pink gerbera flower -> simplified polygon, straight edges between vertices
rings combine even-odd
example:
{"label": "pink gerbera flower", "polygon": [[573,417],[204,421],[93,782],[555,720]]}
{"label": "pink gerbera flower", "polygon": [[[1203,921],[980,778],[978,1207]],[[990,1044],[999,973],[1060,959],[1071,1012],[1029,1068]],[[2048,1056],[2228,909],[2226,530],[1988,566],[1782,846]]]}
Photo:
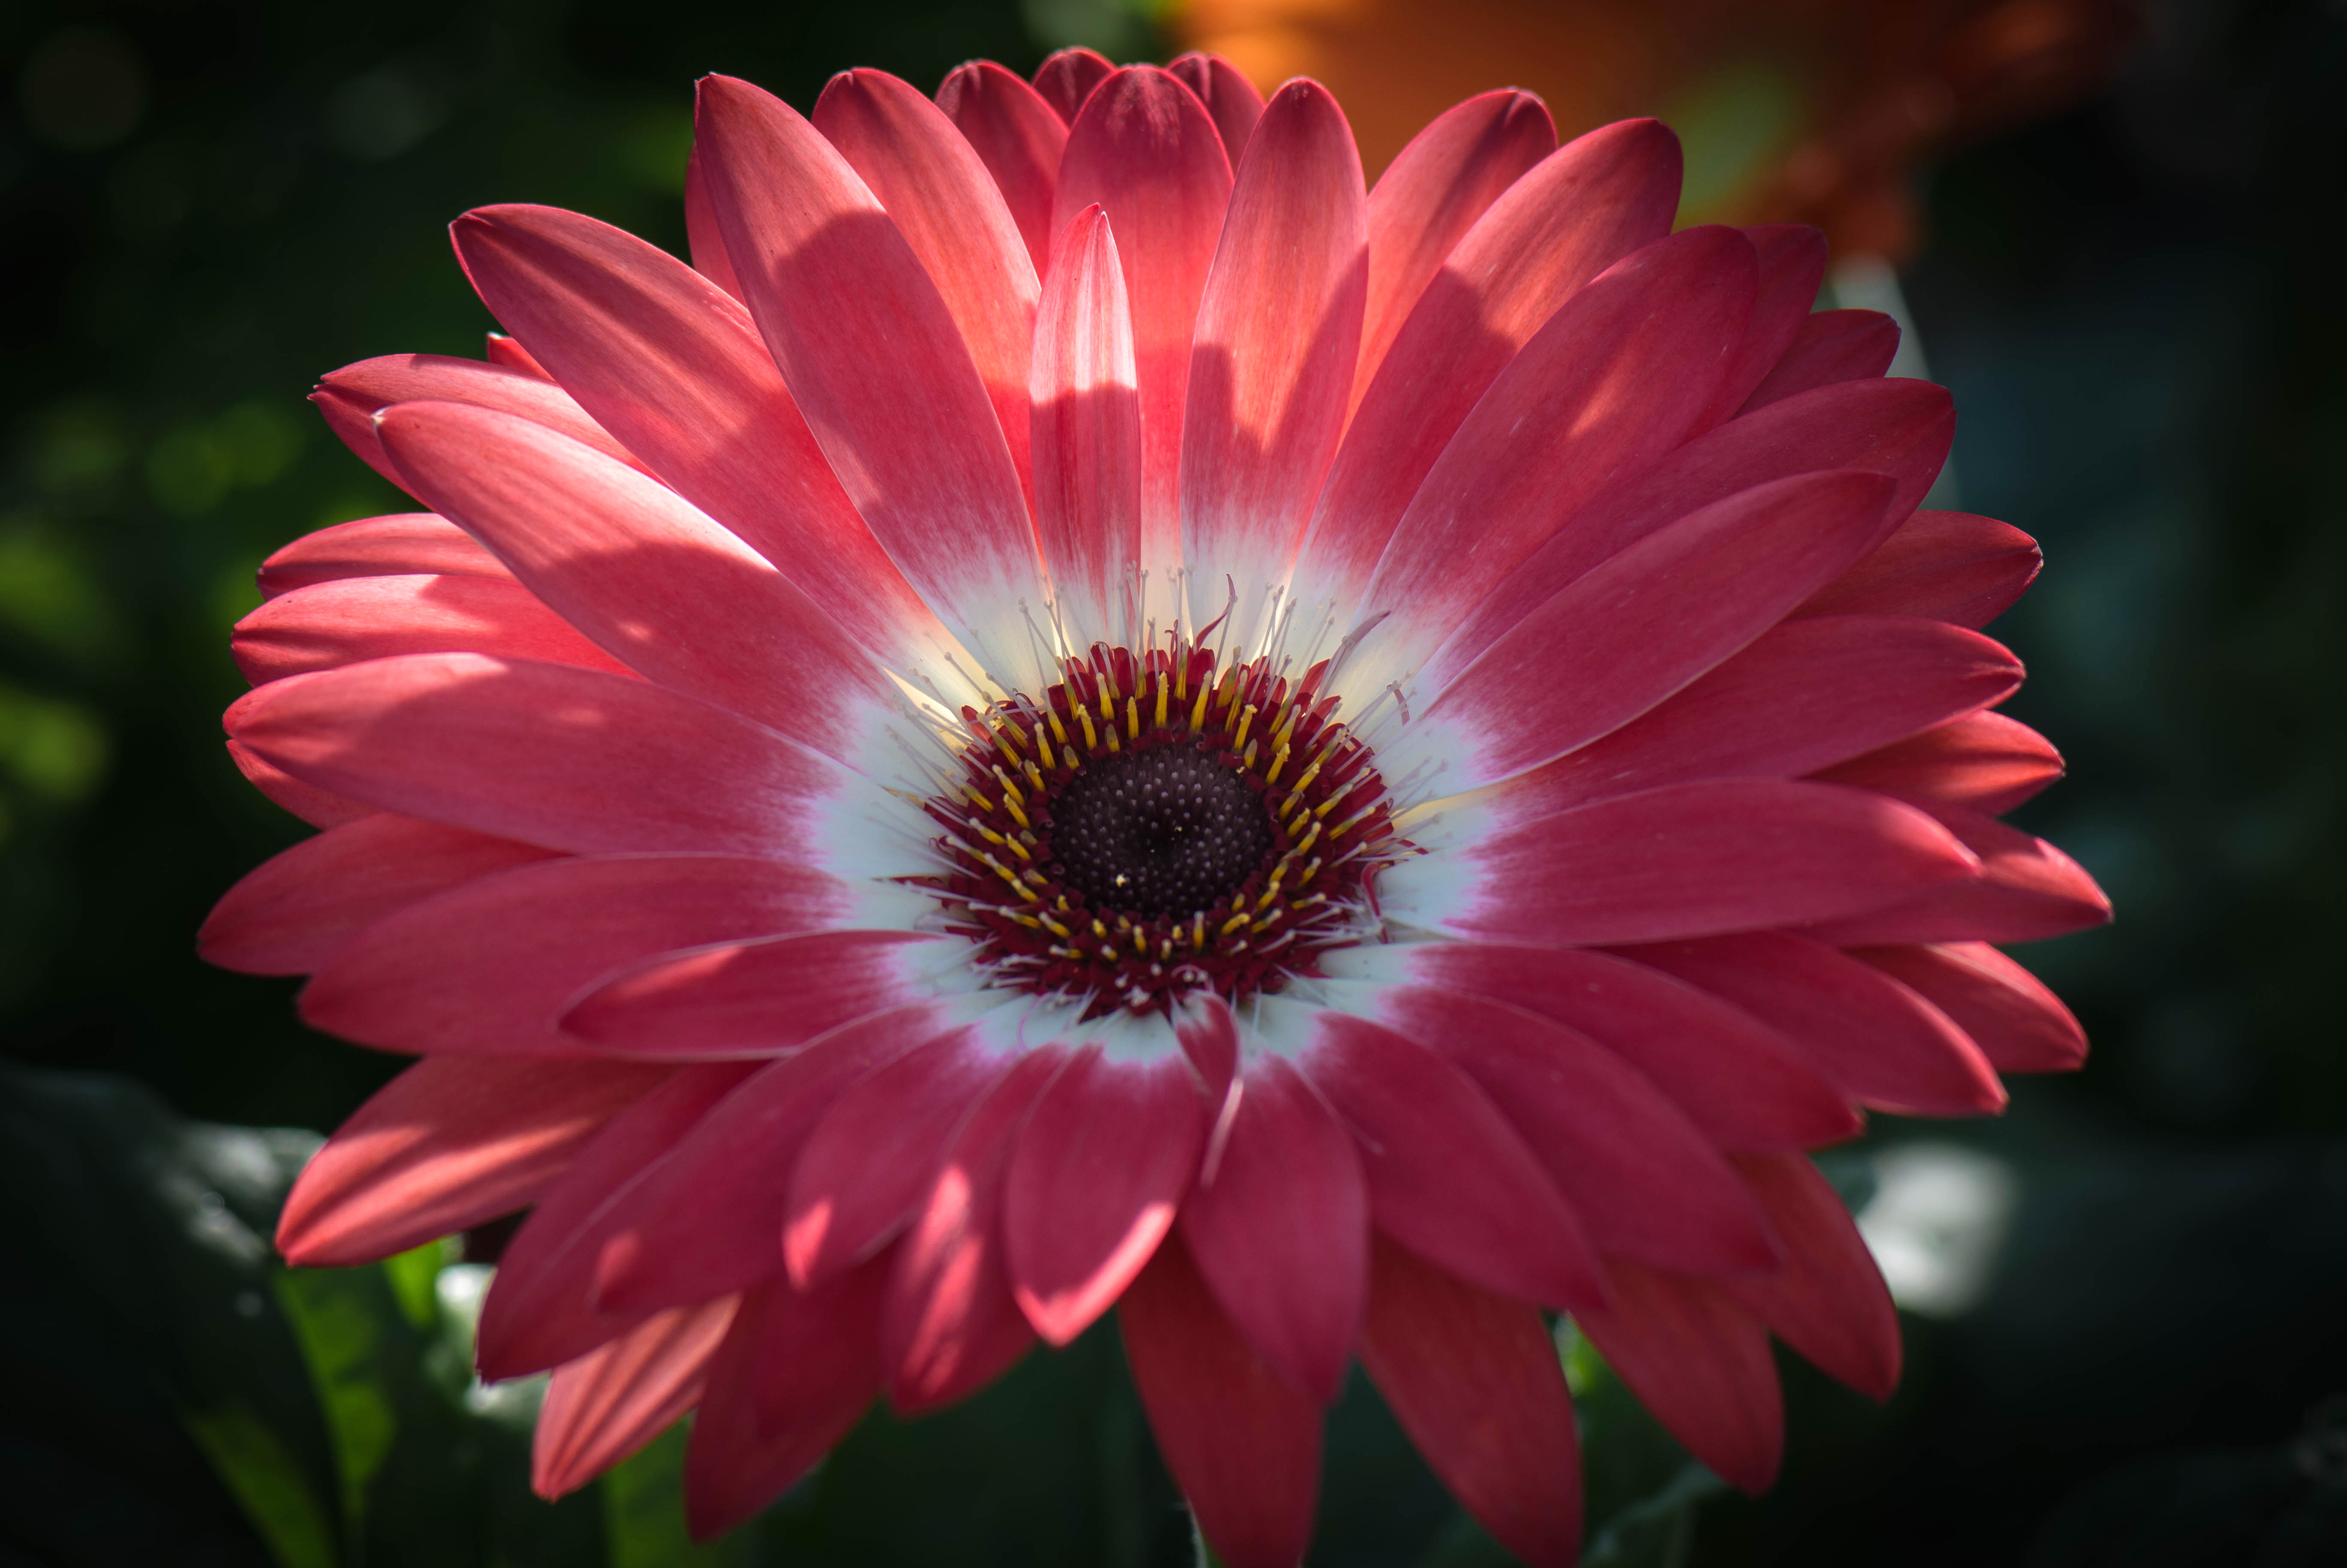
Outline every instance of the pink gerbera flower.
{"label": "pink gerbera flower", "polygon": [[1993,819],[2061,771],[2038,735],[1990,712],[2022,679],[2014,657],[1978,631],[2035,573],[2032,541],[1986,518],[1916,509],[1951,442],[1947,394],[1882,375],[1894,333],[1867,313],[1809,313],[1824,246],[1798,228],[1672,230],[1680,157],[1662,126],[1627,121],[1560,147],[1535,98],[1495,91],[1434,121],[1368,192],[1343,115],[1309,80],[1262,99],[1221,61],[1127,68],[1070,53],[1029,84],[985,62],[956,70],[934,101],[876,71],[837,77],[808,119],[742,81],[704,80],[687,203],[694,264],[572,212],[496,206],[455,224],[461,263],[503,325],[488,363],[395,355],[333,373],[316,400],[353,449],[433,510],[327,528],[273,557],[235,651],[257,687],[228,713],[232,752],[261,789],[326,830],[252,873],[212,916],[204,950],[232,968],[309,975],[302,1016],[338,1036],[423,1058],[354,1115],[302,1175],[279,1237],[297,1264],[356,1263],[526,1208],[479,1323],[484,1377],[552,1371],[536,1448],[539,1490],[571,1490],[695,1409],[686,1485],[698,1532],[741,1522],[812,1467],[877,1395],[910,1413],[954,1400],[1114,1308],[1160,1449],[1208,1536],[1238,1568],[1294,1563],[1309,1536],[1323,1413],[1357,1357],[1460,1502],[1526,1562],[1569,1563],[1581,1533],[1573,1418],[1544,1310],[1564,1311],[1696,1456],[1746,1490],[1771,1481],[1782,1425],[1769,1335],[1877,1398],[1898,1373],[1895,1314],[1844,1209],[1800,1151],[1852,1135],[1863,1107],[1942,1116],[1998,1109],[1998,1072],[2075,1067],[2085,1042],[2062,1004],[1993,947],[2101,922],[2108,906],[2069,859]]}

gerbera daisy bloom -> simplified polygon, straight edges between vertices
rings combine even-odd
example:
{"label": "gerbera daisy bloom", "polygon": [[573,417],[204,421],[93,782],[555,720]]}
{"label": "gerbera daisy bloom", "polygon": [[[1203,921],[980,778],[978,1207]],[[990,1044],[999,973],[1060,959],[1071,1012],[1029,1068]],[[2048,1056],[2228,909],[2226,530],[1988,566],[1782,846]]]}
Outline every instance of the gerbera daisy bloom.
{"label": "gerbera daisy bloom", "polygon": [[934,99],[873,70],[835,77],[808,119],[745,82],[705,79],[686,201],[693,264],[579,214],[506,205],[457,220],[458,258],[500,323],[488,363],[405,354],[333,372],[315,401],[354,451],[432,510],[329,527],[272,557],[234,648],[255,688],[228,712],[231,752],[259,788],[326,830],[254,871],[212,916],[204,950],[234,968],[308,975],[302,1016],[342,1038],[422,1058],[356,1113],[302,1175],[279,1237],[296,1264],[358,1263],[523,1210],[478,1325],[483,1377],[552,1372],[536,1440],[538,1489],[574,1489],[692,1409],[687,1507],[704,1535],[743,1521],[813,1467],[877,1396],[909,1413],[951,1402],[1113,1309],[1161,1451],[1207,1536],[1236,1568],[1294,1563],[1307,1545],[1324,1412],[1357,1358],[1460,1503],[1527,1563],[1569,1563],[1581,1532],[1574,1421],[1547,1314],[1563,1311],[1696,1457],[1747,1490],[1772,1479],[1782,1425],[1769,1336],[1878,1398],[1897,1376],[1896,1317],[1846,1212],[1801,1151],[1851,1136],[1863,1109],[1960,1115],[2000,1107],[1999,1071],[2074,1067],[2085,1043],[2061,1003],[1993,948],[2104,920],[2102,896],[2058,851],[1993,820],[2060,772],[2039,736],[1990,712],[2022,675],[1978,630],[2036,571],[2033,543],[1996,521],[1918,509],[1952,438],[1945,392],[1882,376],[1892,333],[1863,313],[1809,313],[1824,247],[1807,229],[1671,228],[1681,171],[1670,133],[1633,120],[1559,146],[1537,99],[1494,91],[1442,115],[1368,192],[1344,116],[1308,79],[1263,99],[1218,60],[1118,69],[1076,52],[1027,81],[986,62],[957,69]]}

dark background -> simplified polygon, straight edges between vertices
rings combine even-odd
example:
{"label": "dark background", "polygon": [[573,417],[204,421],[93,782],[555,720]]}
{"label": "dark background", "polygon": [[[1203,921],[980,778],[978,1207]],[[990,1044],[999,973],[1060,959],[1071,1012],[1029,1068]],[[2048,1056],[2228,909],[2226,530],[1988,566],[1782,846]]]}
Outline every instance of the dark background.
{"label": "dark background", "polygon": [[[2008,708],[2065,748],[2073,775],[2017,818],[2075,853],[2114,897],[2116,925],[2021,954],[2080,1011],[2096,1050],[2076,1078],[2015,1083],[2013,1111],[1992,1126],[1880,1126],[1875,1140],[1956,1139],[2007,1162],[2020,1202],[1989,1296],[1958,1317],[1909,1320],[1910,1377],[1884,1411],[1789,1366],[1792,1459],[1770,1497],[1705,1502],[1689,1561],[1703,1563],[2313,1564],[2346,1560],[2347,1341],[2347,1033],[2340,1024],[2347,849],[2347,281],[2340,212],[2347,146],[2347,7],[2160,5],[2107,92],[2080,108],[1923,169],[1930,240],[1904,280],[1932,371],[1958,397],[1961,503],[2035,534],[2049,561],[2042,584],[1995,629],[2030,662],[2033,682]],[[972,55],[1030,68],[1044,48],[1010,0],[643,6],[608,0],[74,4],[18,0],[0,18],[0,1051],[36,1069],[128,1074],[184,1117],[327,1130],[397,1064],[301,1030],[290,985],[205,968],[190,938],[220,890],[303,830],[241,784],[221,750],[216,715],[242,688],[226,650],[262,556],[314,526],[408,505],[341,448],[301,401],[321,371],[384,352],[477,354],[488,320],[452,264],[442,226],[470,205],[526,199],[584,210],[677,250],[692,78],[714,68],[753,78],[805,108],[835,68],[877,64],[927,87]],[[163,1429],[149,1459],[111,1455],[104,1411],[136,1405],[138,1358],[26,1307],[75,1250],[133,1244],[15,1173],[5,1366],[46,1380],[0,1384],[0,1564],[175,1561],[150,1543],[123,1558],[93,1509],[109,1464],[188,1467]],[[997,1561],[954,1527],[974,1494],[910,1460],[870,1485],[871,1507],[935,1522],[914,1562]],[[1332,1519],[1319,1561],[1416,1563],[1430,1531],[1348,1529]],[[1145,1439],[1072,1429],[997,1400],[999,1443],[1128,1444],[1147,1473]],[[190,1561],[263,1561],[233,1510],[188,1503],[212,1534],[173,1536]],[[1337,1445],[1329,1489],[1423,1497],[1422,1471],[1389,1479]],[[1179,1561],[1187,1548],[1154,1512],[1117,1537],[1122,1561]],[[1095,1344],[1053,1389],[1115,1381],[1112,1348]]]}

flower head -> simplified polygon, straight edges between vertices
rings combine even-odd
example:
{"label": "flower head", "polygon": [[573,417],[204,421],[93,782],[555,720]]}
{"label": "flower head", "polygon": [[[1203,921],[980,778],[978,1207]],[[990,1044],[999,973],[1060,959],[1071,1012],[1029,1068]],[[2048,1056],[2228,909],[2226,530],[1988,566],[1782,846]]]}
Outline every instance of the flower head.
{"label": "flower head", "polygon": [[1720,1475],[1756,1490],[1775,1472],[1780,1424],[1769,1335],[1878,1397],[1897,1377],[1896,1318],[1848,1216],[1800,1151],[1852,1134],[1862,1108],[1959,1115],[1999,1107],[1998,1071],[2073,1067],[2085,1043],[2062,1005],[1993,947],[2105,919],[2101,895],[2059,852],[1993,820],[2060,772],[2043,740],[1990,710],[2020,682],[2013,657],[1978,631],[2035,573],[2034,546],[1989,519],[1919,509],[1953,427],[1939,387],[1881,378],[1891,334],[1862,312],[1810,315],[1823,242],[1799,228],[1670,230],[1680,171],[1668,131],[1626,121],[1558,148],[1537,100],[1497,91],[1438,118],[1369,192],[1337,103],[1301,79],[1263,101],[1216,61],[1122,69],[1071,53],[1029,83],[984,62],[958,69],[935,100],[870,70],[836,77],[809,120],[744,82],[706,79],[687,200],[693,265],[576,213],[513,205],[461,218],[457,255],[502,324],[488,363],[395,355],[329,374],[315,400],[352,448],[432,510],[327,528],[272,557],[235,650],[256,688],[229,712],[232,752],[259,787],[323,829],[231,890],[204,933],[218,963],[311,977],[301,1007],[322,1030],[422,1059],[359,1112],[302,1176],[279,1238],[296,1263],[353,1263],[525,1209],[480,1321],[483,1374],[554,1373],[538,1432],[539,1489],[575,1488],[692,1409],[689,1506],[704,1533],[743,1520],[813,1466],[877,1395],[911,1412],[957,1399],[1114,1308],[1161,1450],[1209,1536],[1239,1568],[1296,1562],[1309,1532],[1322,1412],[1358,1358],[1460,1502],[1529,1563],[1569,1562],[1580,1535],[1573,1414],[1543,1309],[1569,1311],[1628,1385]]}

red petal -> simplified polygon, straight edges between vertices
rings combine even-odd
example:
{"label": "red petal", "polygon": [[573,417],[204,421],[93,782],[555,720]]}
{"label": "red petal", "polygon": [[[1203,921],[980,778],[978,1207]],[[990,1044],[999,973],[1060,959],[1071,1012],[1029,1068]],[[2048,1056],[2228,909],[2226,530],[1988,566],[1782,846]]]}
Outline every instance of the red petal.
{"label": "red petal", "polygon": [[928,993],[912,981],[931,937],[897,929],[809,931],[769,940],[723,943],[691,953],[671,953],[624,968],[609,965],[559,1021],[564,1035],[618,1054],[692,1059],[772,1055],[834,1028]]}
{"label": "red petal", "polygon": [[476,1355],[481,1376],[493,1380],[534,1373],[575,1359],[627,1331],[650,1313],[600,1313],[590,1302],[592,1272],[606,1214],[752,1070],[744,1064],[682,1068],[600,1130],[544,1192],[501,1255],[478,1325]]}
{"label": "red petal", "polygon": [[1942,1011],[1974,1040],[1989,1061],[2003,1072],[2068,1071],[2084,1064],[2088,1041],[2075,1018],[2054,993],[2018,963],[1983,942],[1861,948],[1850,954],[1893,977]]}
{"label": "red petal", "polygon": [[618,1338],[553,1371],[539,1412],[533,1442],[532,1491],[549,1501],[579,1489],[649,1442],[701,1399],[707,1369],[733,1318],[738,1298],[731,1296],[657,1315]]}
{"label": "red petal", "polygon": [[840,785],[835,766],[745,719],[641,681],[567,666],[459,653],[404,656],[288,678],[252,691],[228,712],[231,736],[259,757],[305,783],[389,809],[572,852],[769,852],[815,841],[818,808]]}
{"label": "red petal", "polygon": [[1380,1236],[1374,1248],[1370,1304],[1361,1352],[1365,1367],[1413,1443],[1460,1503],[1497,1542],[1532,1568],[1570,1568],[1577,1554],[1582,1527],[1580,1456],[1574,1417],[1556,1348],[1535,1308],[1481,1291]]}
{"label": "red petal", "polygon": [[1758,253],[1759,286],[1748,323],[1722,378],[1720,389],[1695,428],[1700,433],[1739,413],[1748,397],[1806,329],[1827,262],[1828,250],[1823,234],[1806,224],[1784,223],[1751,227],[1743,231]]}
{"label": "red petal", "polygon": [[516,338],[492,331],[486,335],[486,358],[491,364],[550,381],[554,379],[537,360]]}
{"label": "red petal", "polygon": [[292,776],[232,739],[225,744],[231,760],[245,779],[272,802],[312,825],[330,829],[375,814],[377,807],[327,791]]}
{"label": "red petal", "polygon": [[1777,1274],[1726,1280],[1723,1286],[1791,1348],[1831,1376],[1879,1401],[1888,1398],[1900,1378],[1901,1343],[1897,1311],[1870,1253],[1839,1195],[1806,1156],[1796,1153],[1737,1155],[1736,1163],[1767,1213],[1786,1253],[1786,1264]]}
{"label": "red petal", "polygon": [[1861,310],[1834,310],[1809,314],[1780,360],[1753,390],[1739,412],[1745,414],[1820,386],[1884,375],[1895,355],[1901,334],[1896,322],[1881,313]]}
{"label": "red petal", "polygon": [[456,526],[430,513],[410,513],[357,519],[319,529],[277,550],[260,568],[259,585],[265,599],[320,582],[353,578],[431,574],[506,578],[510,575],[497,559]]}
{"label": "red petal", "polygon": [[2040,939],[2106,924],[2111,919],[2111,905],[2089,874],[2055,845],[1963,807],[1918,800],[1913,804],[1934,817],[1980,858],[1983,875],[1970,885],[1936,889],[1906,905],[1819,924],[1810,934],[1837,946],[1973,940],[2005,943]]}
{"label": "red petal", "polygon": [[1521,1300],[1559,1307],[1603,1298],[1605,1286],[1581,1223],[1517,1132],[1473,1079],[1424,1046],[1364,1019],[1331,1011],[1320,1014],[1315,1044],[1302,1060],[1303,1068],[1357,1138],[1374,1224],[1443,1267]]}
{"label": "red petal", "polygon": [[976,1047],[966,1034],[954,1034],[930,1042],[880,1067],[843,1093],[823,1115],[798,1155],[783,1229],[784,1254],[793,1282],[809,1289],[879,1250],[907,1223],[933,1184],[936,1167],[957,1130],[1003,1074],[1008,1064]]}
{"label": "red petal", "polygon": [[1718,781],[1674,785],[1599,802],[1490,835],[1460,849],[1454,866],[1420,872],[1421,862],[1404,862],[1380,876],[1380,902],[1387,913],[1475,939],[1553,946],[1609,944],[1758,928],[1892,906],[1941,884],[1977,880],[1978,862],[1931,816],[1872,793],[1805,782]]}
{"label": "red petal", "polygon": [[[1220,595],[1225,578],[1241,584],[1276,580],[1286,568],[1337,442],[1357,359],[1367,271],[1366,197],[1358,158],[1344,116],[1325,88],[1301,79],[1280,89],[1264,113],[1230,194],[1227,213],[1196,318],[1183,429],[1181,483],[1184,562],[1194,580]],[[1244,619],[1231,630],[1244,639]]]}
{"label": "red petal", "polygon": [[1765,1327],[1723,1287],[1707,1281],[1653,1271],[1629,1263],[1608,1264],[1618,1298],[1613,1309],[1577,1312],[1574,1318],[1618,1377],[1696,1458],[1740,1491],[1758,1495],[1774,1483],[1782,1456],[1784,1416],[1781,1393]]}
{"label": "red petal", "polygon": [[839,151],[882,205],[941,295],[969,350],[1022,478],[1028,472],[1027,386],[1039,287],[1038,273],[1020,230],[984,162],[943,110],[908,84],[885,72],[866,68],[844,71],[828,82],[815,108],[812,123]]}
{"label": "red petal", "polygon": [[703,1300],[784,1274],[782,1236],[794,1170],[808,1135],[843,1092],[868,1073],[938,1037],[943,1029],[933,1008],[907,1005],[840,1028],[755,1073],[696,1126],[692,1138],[661,1163],[599,1222],[600,1244],[592,1286],[598,1305],[606,1311],[648,1310]]}
{"label": "red petal", "polygon": [[1756,932],[1632,949],[1627,955],[1720,996],[1794,1040],[1851,1099],[1880,1109],[1922,1115],[1962,1115],[2002,1111],[2007,1098],[1992,1068],[1967,1035],[1937,1009],[1884,974],[1816,941],[1778,932]]}
{"label": "red petal", "polygon": [[1859,1132],[1862,1122],[1797,1047],[1743,1011],[1657,971],[1608,954],[1580,949],[1435,942],[1412,948],[1412,974],[1429,983],[1489,996],[1566,1025],[1613,1050],[1671,1096],[1711,1140],[1727,1149],[1799,1149],[1838,1142]]}
{"label": "red petal", "polygon": [[1063,48],[1048,56],[1036,72],[1034,82],[1038,94],[1064,122],[1072,123],[1095,88],[1117,68],[1104,56],[1089,48],[1073,46]]}
{"label": "red petal", "polygon": [[1580,1033],[1532,1012],[1469,993],[1430,988],[1397,988],[1381,998],[1381,1010],[1398,1030],[1437,1050],[1479,1083],[1521,1135],[1586,1228],[1591,1244],[1601,1252],[1691,1273],[1721,1274],[1771,1269],[1778,1260],[1765,1223],[1722,1156],[1686,1116],[1636,1071]]}
{"label": "red petal", "polygon": [[435,1057],[411,1066],[361,1106],[302,1169],[287,1199],[277,1230],[277,1247],[297,1267],[343,1266],[374,1261],[528,1206],[597,1131],[665,1080],[665,1069],[624,1063],[498,1061]]}
{"label": "red petal", "polygon": [[[1053,232],[1061,234],[1088,206],[1102,206],[1113,228],[1132,312],[1143,442],[1143,542],[1145,559],[1157,570],[1180,563],[1180,437],[1194,326],[1231,190],[1231,169],[1214,123],[1194,94],[1156,67],[1116,70],[1084,98],[1081,114],[1054,99],[1072,121],[1054,196]],[[1052,98],[1050,61],[1038,87]]]}
{"label": "red petal", "polygon": [[669,489],[523,420],[450,404],[411,404],[385,412],[377,430],[391,457],[437,508],[487,543],[540,600],[632,668],[663,685],[752,718],[825,754],[841,755],[886,682],[826,611],[762,557]]}
{"label": "red petal", "polygon": [[1323,1411],[1317,1403],[1275,1375],[1218,1308],[1179,1238],[1169,1237],[1119,1302],[1119,1318],[1128,1363],[1163,1458],[1193,1510],[1200,1532],[1229,1568],[1295,1568],[1310,1542],[1318,1482]]}
{"label": "red petal", "polygon": [[1965,513],[1919,510],[1872,552],[1820,590],[1794,613],[1804,616],[1864,613],[1924,616],[1975,629],[1986,625],[2015,602],[2037,575],[2043,559],[2034,539],[2006,524]]}
{"label": "red petal", "polygon": [[1516,353],[1566,301],[1615,261],[1667,234],[1677,200],[1680,161],[1676,138],[1656,122],[1644,119],[1604,127],[1558,149],[1512,184],[1466,231],[1411,306],[1361,396],[1304,545],[1297,598],[1350,605],[1364,589],[1405,509],[1465,419]]}
{"label": "red petal", "polygon": [[1089,207],[1068,226],[1038,313],[1030,389],[1037,480],[1035,491],[1038,538],[1057,593],[1072,616],[1071,633],[1105,637],[1130,622],[1141,551],[1142,435],[1133,327],[1118,248],[1103,212]]}
{"label": "red petal", "polygon": [[2050,743],[2028,727],[1997,713],[1979,712],[1861,755],[1815,775],[1826,781],[1875,789],[1910,800],[1958,806],[1989,816],[2011,810],[2064,776],[2064,762]]}
{"label": "red petal", "polygon": [[248,874],[224,895],[199,932],[198,949],[206,961],[249,974],[301,974],[316,968],[351,937],[398,909],[480,876],[546,858],[549,852],[529,845],[384,812],[353,820],[287,849]]}
{"label": "red petal", "polygon": [[851,506],[745,309],[719,284],[630,234],[581,215],[545,207],[513,205],[477,209],[456,222],[452,232],[471,280],[494,312],[530,337],[561,381],[666,484],[757,550],[866,645],[891,654],[910,637],[929,635],[935,620]]}
{"label": "red petal", "polygon": [[780,1278],[745,1294],[731,1331],[712,1360],[687,1454],[684,1486],[687,1522],[693,1539],[706,1541],[744,1522],[792,1486],[846,1434],[876,1396],[879,1378],[873,1324],[888,1263],[884,1256],[811,1293],[799,1293]]}
{"label": "red petal", "polygon": [[726,250],[709,195],[697,145],[688,154],[683,205],[691,266],[737,302],[745,297]]}
{"label": "red petal", "polygon": [[785,863],[744,856],[563,857],[485,876],[394,912],[360,931],[323,963],[302,998],[302,1016],[312,1026],[384,1049],[535,1056],[579,1052],[552,1030],[583,987],[651,955],[743,936],[827,927],[847,912],[850,898],[835,878]]}
{"label": "red petal", "polygon": [[1428,717],[1453,721],[1465,739],[1464,774],[1445,786],[1462,789],[1504,778],[1574,750],[1645,713],[1763,635],[1809,592],[1866,550],[1881,531],[1891,483],[1881,476],[1834,470],[1771,483],[1719,502],[1653,534],[1573,583],[1514,626],[1445,686],[1440,661],[1428,678],[1442,693],[1429,705]]}
{"label": "red petal", "polygon": [[[1362,601],[1365,611],[1392,610],[1421,653],[1438,644],[1563,521],[1621,477],[1643,472],[1686,439],[1718,387],[1724,367],[1721,347],[1749,317],[1758,279],[1753,247],[1737,230],[1713,226],[1682,231],[1619,261],[1559,308],[1497,376],[1431,467],[1396,526]],[[1357,429],[1367,429],[1367,404]]]}
{"label": "red petal", "polygon": [[1109,1061],[1097,1048],[1086,1048],[1042,1091],[1020,1131],[1005,1175],[1003,1210],[1007,1263],[1015,1297],[1040,1336],[1054,1346],[1070,1342],[1111,1306],[1157,1248],[1195,1174],[1206,1132],[1207,1106],[1185,1061],[1176,1058],[1143,1065]]}
{"label": "red petal", "polygon": [[1464,100],[1429,123],[1390,163],[1369,192],[1368,206],[1369,273],[1359,364],[1348,408],[1358,405],[1405,320],[1454,248],[1496,199],[1556,149],[1556,131],[1546,108],[1533,94],[1501,88]]}
{"label": "red petal", "polygon": [[624,446],[597,424],[563,387],[535,375],[466,359],[430,354],[398,354],[363,361],[328,374],[311,396],[337,435],[359,456],[395,486],[405,482],[386,457],[374,434],[373,415],[388,406],[408,401],[453,401],[501,411],[537,422],[627,464],[641,466]]}
{"label": "red petal", "polygon": [[1066,1059],[1058,1047],[1046,1047],[1022,1057],[971,1112],[937,1172],[901,1245],[881,1312],[882,1368],[888,1398],[896,1409],[907,1415],[953,1402],[991,1380],[1032,1344],[1034,1334],[1012,1296],[1004,1260],[999,1212],[1002,1185],[1017,1131],[1036,1097]]}
{"label": "red petal", "polygon": [[1266,107],[1261,92],[1230,62],[1216,54],[1192,52],[1175,57],[1167,67],[1168,73],[1191,89],[1213,118],[1230,163],[1235,168]]}
{"label": "red petal", "polygon": [[969,143],[993,179],[1019,231],[1037,276],[1047,278],[1056,235],[1051,226],[1054,187],[1067,136],[1066,122],[1034,87],[994,62],[980,60],[963,64],[947,76],[937,93],[937,104]]}
{"label": "red petal", "polygon": [[1200,1272],[1255,1355],[1294,1387],[1327,1404],[1337,1398],[1359,1332],[1367,1289],[1368,1199],[1354,1142],[1308,1082],[1285,1059],[1268,1057],[1249,1067],[1222,1143],[1181,1211],[1179,1229]]}
{"label": "red petal", "polygon": [[1030,663],[1022,629],[999,624],[1016,601],[1044,602],[1018,468],[978,366],[946,300],[897,226],[841,154],[787,104],[740,80],[713,75],[700,82],[698,125],[712,205],[757,326],[808,425],[858,513],[922,597],[990,670],[1013,673]]}
{"label": "red petal", "polygon": [[257,684],[307,671],[404,654],[466,651],[573,665],[623,675],[632,673],[517,581],[484,576],[367,576],[323,582],[272,597],[236,624],[231,652],[249,682]]}
{"label": "red petal", "polygon": [[[1635,721],[1544,765],[1503,782],[1487,797],[1500,822],[1528,820],[1596,800],[1671,784],[1720,778],[1791,778],[1812,773],[1831,759],[1860,758],[1887,741],[1913,735],[2008,696],[2022,682],[2020,663],[2001,645],[1960,629],[1908,617],[1831,617],[1780,624]],[[1871,784],[1841,766],[1819,775],[1830,782]]]}

